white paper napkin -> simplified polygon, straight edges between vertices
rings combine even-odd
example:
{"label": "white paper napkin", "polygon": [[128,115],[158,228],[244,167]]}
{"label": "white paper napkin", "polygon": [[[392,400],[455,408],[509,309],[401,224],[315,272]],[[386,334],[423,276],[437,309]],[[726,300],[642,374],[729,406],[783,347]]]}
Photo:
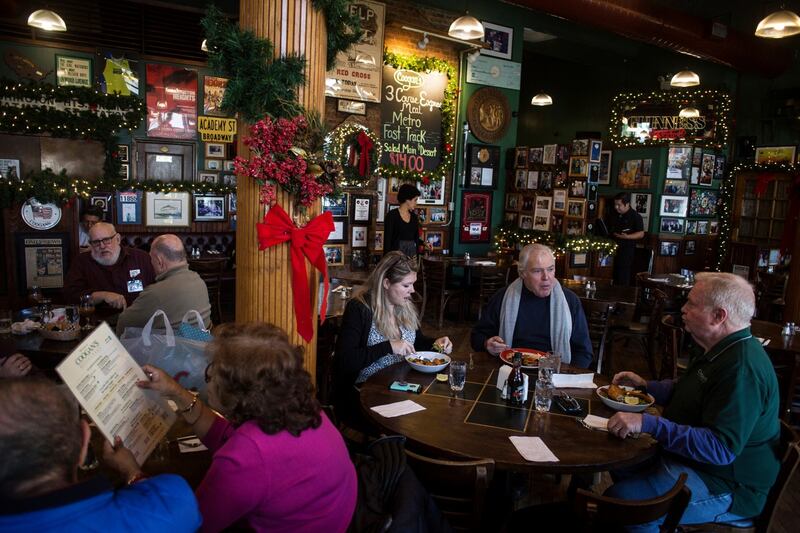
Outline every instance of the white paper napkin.
{"label": "white paper napkin", "polygon": [[764,346],[768,345],[770,341],[770,339],[767,339],[756,336],[755,338]]}
{"label": "white paper napkin", "polygon": [[559,462],[559,460],[539,437],[531,437],[511,436],[510,439],[512,443],[525,460],[535,462]]}
{"label": "white paper napkin", "polygon": [[190,453],[195,452],[204,451],[208,449],[205,445],[203,445],[199,438],[193,437],[195,438],[189,438],[178,440],[179,450],[182,453]]}
{"label": "white paper napkin", "polygon": [[606,418],[590,414],[583,419],[583,423],[588,427],[604,431],[607,431],[608,418]]}
{"label": "white paper napkin", "polygon": [[666,283],[668,280],[668,278],[648,278],[649,281],[655,282],[659,282]]}
{"label": "white paper napkin", "polygon": [[372,407],[371,409],[384,417],[388,418],[400,416],[427,409],[425,407],[411,400],[406,400],[404,401],[398,402]]}
{"label": "white paper napkin", "polygon": [[487,260],[478,260],[476,261],[472,261],[471,263],[476,266],[496,266],[496,262]]}
{"label": "white paper napkin", "polygon": [[[513,369],[507,365],[503,365],[498,371],[498,376],[496,384],[496,388],[502,392],[501,396],[503,399],[507,399],[508,394],[505,386],[509,375]],[[523,372],[523,379],[524,383],[523,392],[523,402],[528,400],[529,384],[529,376]]]}
{"label": "white paper napkin", "polygon": [[561,373],[559,374],[553,374],[552,379],[553,383],[556,388],[589,388],[593,389],[598,386],[593,381],[594,373],[566,374]]}

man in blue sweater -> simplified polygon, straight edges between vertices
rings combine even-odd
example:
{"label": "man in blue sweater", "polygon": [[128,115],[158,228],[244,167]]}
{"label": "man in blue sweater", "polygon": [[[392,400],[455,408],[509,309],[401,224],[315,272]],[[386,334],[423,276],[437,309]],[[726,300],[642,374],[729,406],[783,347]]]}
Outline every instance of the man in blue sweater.
{"label": "man in blue sweater", "polygon": [[471,334],[471,345],[475,351],[487,351],[495,356],[509,348],[527,348],[560,353],[564,363],[588,369],[594,358],[586,319],[580,300],[571,290],[562,287],[555,276],[555,257],[549,247],[539,244],[529,244],[521,250],[518,264],[519,278],[491,298]]}
{"label": "man in blue sweater", "polygon": [[[622,438],[641,432],[649,433],[658,441],[664,451],[654,464],[623,475],[605,494],[626,499],[647,499],[666,493],[674,484],[681,473],[686,472],[693,497],[680,523],[727,522],[756,516],[760,513],[779,469],[778,449],[780,432],[778,415],[779,399],[777,379],[772,364],[760,343],[750,333],[750,321],[755,309],[755,297],[751,286],[741,277],[726,273],[699,273],[682,311],[685,327],[702,350],[692,356],[685,374],[679,380],[647,381],[629,371],[614,375],[614,383],[644,387],[664,407],[663,416],[619,412],[609,419],[608,432]],[[651,523],[635,530],[658,531],[658,523]]]}

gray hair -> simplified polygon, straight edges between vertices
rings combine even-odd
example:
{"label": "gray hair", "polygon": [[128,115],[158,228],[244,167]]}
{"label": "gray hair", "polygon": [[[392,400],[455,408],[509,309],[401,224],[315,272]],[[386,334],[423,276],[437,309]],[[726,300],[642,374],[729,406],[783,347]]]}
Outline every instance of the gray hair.
{"label": "gray hair", "polygon": [[531,256],[536,256],[542,254],[548,254],[555,262],[555,256],[552,250],[548,246],[536,243],[530,244],[523,247],[519,254],[518,267],[518,272],[523,272],[527,267],[528,261]]}
{"label": "gray hair", "polygon": [[702,283],[705,288],[705,305],[715,309],[724,309],[728,315],[728,319],[734,327],[741,328],[748,327],[755,312],[755,296],[753,288],[745,279],[732,273],[700,272],[695,275],[696,284]]}
{"label": "gray hair", "polygon": [[163,257],[168,261],[174,263],[180,263],[188,261],[184,245],[180,239],[176,235],[170,234],[165,234],[159,236],[153,240],[151,247],[154,251]]}

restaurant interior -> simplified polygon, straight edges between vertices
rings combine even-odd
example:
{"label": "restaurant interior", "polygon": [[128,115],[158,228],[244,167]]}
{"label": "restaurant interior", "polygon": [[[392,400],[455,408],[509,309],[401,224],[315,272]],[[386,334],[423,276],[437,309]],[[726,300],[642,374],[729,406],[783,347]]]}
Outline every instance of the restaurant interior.
{"label": "restaurant interior", "polygon": [[[618,372],[630,370],[648,380],[682,380],[698,346],[681,314],[699,272],[730,272],[747,281],[756,295],[751,330],[775,369],[781,428],[780,470],[760,514],[752,522],[681,526],[687,531],[790,531],[800,507],[800,326],[800,261],[800,152],[800,3],[738,0],[560,0],[466,1],[282,0],[206,0],[1,1],[0,18],[0,309],[2,356],[17,352],[30,359],[33,374],[62,383],[60,365],[106,322],[113,328],[120,310],[100,303],[68,333],[47,331],[46,319],[77,305],[64,290],[68,273],[90,249],[81,226],[88,208],[113,225],[121,247],[149,251],[160,235],[173,233],[182,242],[189,268],[207,285],[212,339],[217,325],[263,322],[279,326],[298,347],[318,403],[336,426],[353,457],[376,455],[383,438],[402,436],[408,464],[443,518],[442,530],[509,531],[536,523],[601,531],[667,516],[664,530],[675,531],[686,504],[677,485],[651,509],[624,506],[601,495],[613,482],[610,472],[652,459],[660,444],[648,436],[624,440],[589,429],[581,415],[614,416],[615,410],[594,386],[610,384]],[[541,244],[552,249],[557,284],[578,297],[591,345],[592,388],[567,388],[579,414],[541,412],[533,400],[538,365],[522,363],[527,401],[512,409],[501,381],[515,372],[510,338],[501,361],[470,343],[474,327],[486,320],[492,297],[523,276],[522,247]],[[415,188],[409,216],[418,222],[413,261],[418,269],[410,298],[426,336],[453,343],[444,365],[398,363],[366,379],[351,411],[336,399],[342,394],[337,372],[349,304],[359,299],[398,242],[389,220],[406,220],[408,184]],[[178,472],[196,489],[213,461],[212,453],[180,447],[193,428],[180,418],[141,466],[146,476]],[[619,198],[644,231],[634,242],[617,236]],[[540,436],[552,458],[530,459],[513,440]],[[414,530],[389,510],[380,531]],[[456,392],[451,383],[456,361],[466,362],[466,383]],[[389,413],[383,409],[409,399],[424,410]],[[105,434],[93,422],[92,444],[99,456]],[[361,37],[354,41],[346,20],[359,20]],[[298,179],[290,171],[274,163],[303,163]],[[421,385],[419,391],[390,390],[397,382]],[[767,18],[789,12],[778,22],[764,29]],[[354,519],[348,530],[369,530]],[[27,318],[38,324],[19,332]],[[650,402],[646,413],[663,412]],[[396,513],[410,511],[393,501]]]}

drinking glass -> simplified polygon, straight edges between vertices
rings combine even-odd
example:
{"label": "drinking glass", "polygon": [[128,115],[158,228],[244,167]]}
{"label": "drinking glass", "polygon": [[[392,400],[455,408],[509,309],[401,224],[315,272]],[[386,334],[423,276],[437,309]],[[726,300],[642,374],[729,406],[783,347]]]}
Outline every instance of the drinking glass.
{"label": "drinking glass", "polygon": [[82,329],[87,331],[94,328],[93,321],[93,316],[95,312],[95,306],[93,302],[91,294],[88,293],[81,296],[79,308],[79,315],[84,318],[84,324]]}
{"label": "drinking glass", "polygon": [[467,363],[462,361],[451,361],[449,368],[449,381],[451,392],[455,393],[463,390],[466,379]]}
{"label": "drinking glass", "polygon": [[40,289],[37,285],[32,285],[29,289],[28,296],[29,304],[32,306],[38,306],[42,297],[42,293]]}
{"label": "drinking glass", "polygon": [[535,403],[535,409],[539,412],[549,412],[552,400],[554,388],[552,382],[540,379],[537,379],[535,386],[535,393],[534,397]]}
{"label": "drinking glass", "polygon": [[560,372],[561,360],[561,354],[554,352],[548,352],[546,357],[539,358],[539,364],[538,379],[543,381],[552,382],[552,374]]}
{"label": "drinking glass", "polygon": [[64,305],[65,313],[65,318],[68,323],[73,327],[79,327],[80,318],[80,314],[79,309],[77,305]]}

